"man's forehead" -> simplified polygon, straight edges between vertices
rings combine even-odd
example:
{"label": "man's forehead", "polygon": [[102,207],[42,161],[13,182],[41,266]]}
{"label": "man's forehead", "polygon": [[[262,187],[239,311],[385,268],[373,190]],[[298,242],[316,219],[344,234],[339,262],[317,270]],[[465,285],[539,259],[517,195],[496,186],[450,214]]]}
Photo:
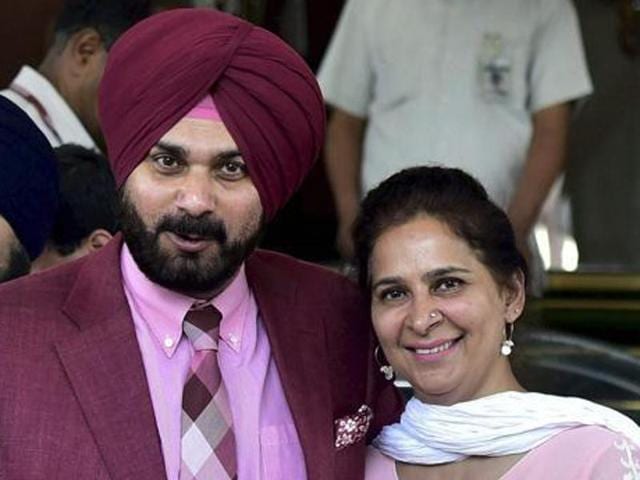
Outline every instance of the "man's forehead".
{"label": "man's forehead", "polygon": [[[182,148],[188,149],[191,143],[196,142],[196,146],[204,146],[209,143],[211,148],[238,149],[223,121],[211,94],[207,93],[190,111],[167,132],[162,136],[160,141],[155,145],[179,142],[186,142],[186,144],[180,144]],[[210,142],[206,142],[208,136]]]}
{"label": "man's forehead", "polygon": [[238,148],[230,133],[223,122],[206,119],[192,118],[186,117],[181,120],[162,136],[160,140],[156,143],[156,147],[169,144],[183,149],[186,151],[196,151],[203,150],[215,152],[237,150]]}

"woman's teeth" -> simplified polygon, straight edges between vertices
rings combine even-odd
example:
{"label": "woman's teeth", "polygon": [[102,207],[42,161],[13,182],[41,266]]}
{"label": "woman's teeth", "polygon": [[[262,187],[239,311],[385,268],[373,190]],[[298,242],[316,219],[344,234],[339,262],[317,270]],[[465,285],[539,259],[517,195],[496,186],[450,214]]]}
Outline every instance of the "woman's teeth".
{"label": "woman's teeth", "polygon": [[415,349],[415,353],[422,355],[427,355],[439,353],[444,351],[450,348],[455,342],[452,340],[444,343],[436,347],[425,349]]}

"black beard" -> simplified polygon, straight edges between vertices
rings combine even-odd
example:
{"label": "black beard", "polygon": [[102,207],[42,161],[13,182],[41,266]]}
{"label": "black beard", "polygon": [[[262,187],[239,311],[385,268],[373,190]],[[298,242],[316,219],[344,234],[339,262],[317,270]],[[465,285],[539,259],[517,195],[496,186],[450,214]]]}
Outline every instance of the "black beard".
{"label": "black beard", "polygon": [[6,269],[0,269],[0,283],[6,282],[22,276],[27,275],[30,271],[31,263],[30,258],[23,246],[16,241],[11,244],[9,248],[9,254]]}
{"label": "black beard", "polygon": [[[171,290],[189,294],[208,294],[222,290],[236,274],[242,263],[255,248],[262,234],[262,220],[259,228],[247,238],[232,242],[228,240],[225,226],[222,221],[211,216],[195,217],[188,215],[163,217],[153,231],[148,230],[133,204],[123,195],[121,199],[120,222],[123,238],[139,268],[151,281]],[[184,235],[196,235],[209,240],[215,240],[219,246],[219,254],[208,257],[200,252],[193,253],[185,252],[173,254],[162,251],[158,238],[163,231]]]}

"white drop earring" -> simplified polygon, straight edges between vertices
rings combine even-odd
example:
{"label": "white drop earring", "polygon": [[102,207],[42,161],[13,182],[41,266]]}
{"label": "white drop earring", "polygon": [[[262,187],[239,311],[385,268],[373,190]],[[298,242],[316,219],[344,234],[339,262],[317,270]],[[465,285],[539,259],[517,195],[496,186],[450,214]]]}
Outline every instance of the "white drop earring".
{"label": "white drop earring", "polygon": [[381,361],[379,356],[380,354],[380,345],[377,345],[374,351],[374,356],[376,363],[380,366],[379,370],[384,376],[387,381],[391,381],[393,378],[395,373],[392,366]]}
{"label": "white drop earring", "polygon": [[502,341],[500,351],[501,355],[505,356],[509,356],[512,352],[513,348],[515,344],[513,340],[513,335],[514,327],[513,323],[506,323],[505,328],[505,339]]}

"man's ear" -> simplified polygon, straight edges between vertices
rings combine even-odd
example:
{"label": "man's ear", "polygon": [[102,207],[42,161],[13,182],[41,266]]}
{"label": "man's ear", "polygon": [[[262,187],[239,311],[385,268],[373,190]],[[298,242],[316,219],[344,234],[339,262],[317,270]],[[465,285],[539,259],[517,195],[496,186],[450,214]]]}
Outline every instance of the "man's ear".
{"label": "man's ear", "polygon": [[87,237],[83,243],[83,245],[88,253],[93,251],[98,250],[107,244],[113,237],[111,233],[106,230],[102,229],[96,229]]}
{"label": "man's ear", "polygon": [[67,42],[65,49],[67,57],[71,60],[71,66],[73,74],[82,74],[83,70],[92,63],[96,56],[102,52],[105,48],[100,34],[94,28],[85,28],[73,34]]}
{"label": "man's ear", "polygon": [[504,288],[505,316],[506,323],[513,323],[519,318],[523,311],[526,299],[525,284],[525,279],[523,271],[519,270],[513,274],[508,283]]}

